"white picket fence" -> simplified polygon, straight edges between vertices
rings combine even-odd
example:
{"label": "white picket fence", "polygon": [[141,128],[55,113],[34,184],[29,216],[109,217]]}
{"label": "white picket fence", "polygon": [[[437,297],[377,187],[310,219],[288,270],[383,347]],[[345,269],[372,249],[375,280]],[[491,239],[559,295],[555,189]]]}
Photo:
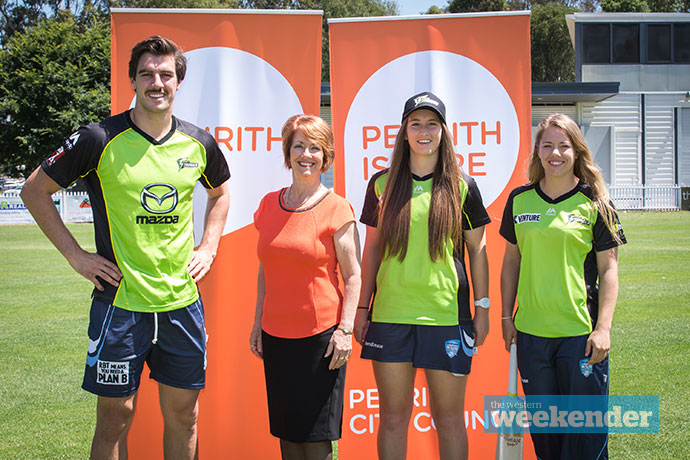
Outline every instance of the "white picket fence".
{"label": "white picket fence", "polygon": [[618,210],[657,210],[661,211],[672,210],[679,210],[681,207],[681,185],[617,185],[609,187],[609,193],[615,205]]}
{"label": "white picket fence", "polygon": [[[617,185],[609,187],[609,192],[617,209],[622,211],[629,210],[649,210],[668,211],[681,209],[681,185]],[[62,190],[53,195],[54,202],[63,220],[68,223],[87,222],[93,222],[93,218],[87,192],[71,192]],[[21,200],[19,193],[15,192],[0,193],[0,225],[7,224],[29,224],[35,222]]]}
{"label": "white picket fence", "polygon": [[[86,192],[72,192],[63,190],[53,194],[53,200],[63,220],[68,223],[87,222],[93,222],[93,218],[90,203]],[[33,218],[24,205],[18,192],[12,192],[0,193],[0,225],[5,224],[28,224],[35,223]]]}

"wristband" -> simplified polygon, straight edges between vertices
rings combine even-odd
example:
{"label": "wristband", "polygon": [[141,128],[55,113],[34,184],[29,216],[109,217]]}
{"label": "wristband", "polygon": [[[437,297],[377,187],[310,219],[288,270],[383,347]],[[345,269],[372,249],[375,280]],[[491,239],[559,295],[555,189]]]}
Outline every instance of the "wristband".
{"label": "wristband", "polygon": [[504,320],[507,319],[512,319],[512,316],[505,316],[500,319]]}

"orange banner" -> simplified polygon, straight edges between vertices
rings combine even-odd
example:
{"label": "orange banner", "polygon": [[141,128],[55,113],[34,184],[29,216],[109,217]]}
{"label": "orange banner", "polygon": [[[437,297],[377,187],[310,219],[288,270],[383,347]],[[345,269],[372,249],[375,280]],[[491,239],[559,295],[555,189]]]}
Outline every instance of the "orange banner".
{"label": "orange banner", "polygon": [[[263,195],[290,183],[290,175],[283,165],[280,129],[287,118],[298,113],[319,114],[322,12],[318,11],[197,10],[148,10],[112,9],[112,113],[118,113],[133,105],[134,97],[127,71],[131,48],[142,39],[157,34],[171,39],[183,48],[188,61],[188,72],[175,99],[174,114],[207,130],[215,137],[227,159],[232,176],[229,182],[231,199],[230,211],[212,270],[199,284],[205,307],[208,339],[208,360],[206,386],[200,397],[199,435],[200,459],[255,458],[280,458],[278,441],[270,436],[262,362],[250,353],[248,340],[254,317],[258,263],[256,253],[257,234],[253,225],[253,215]],[[137,403],[137,412],[129,434],[129,459],[162,459],[162,420],[158,406],[157,387],[145,370]],[[198,243],[202,232],[206,192],[195,190],[195,233]]]}
{"label": "orange banner", "polygon": [[[330,39],[332,120],[336,138],[335,186],[337,192],[346,196],[359,215],[368,179],[379,170],[386,168],[400,123],[403,104],[408,97],[423,91],[432,91],[444,101],[458,160],[466,172],[475,178],[493,222],[487,226],[487,243],[490,265],[491,333],[474,358],[465,401],[465,414],[471,459],[494,459],[497,434],[484,433],[484,423],[490,423],[491,413],[484,408],[484,395],[504,395],[507,387],[508,357],[501,335],[500,274],[504,244],[498,230],[507,195],[514,187],[525,182],[525,163],[531,144],[531,92],[529,12],[513,12],[406,17],[329,20]],[[376,451],[376,433],[378,425],[378,395],[369,362],[353,358],[348,365],[343,438],[340,448],[343,458],[373,458]],[[424,374],[419,371],[416,383],[407,458],[438,458],[438,450]],[[524,458],[534,458],[531,445],[526,438]]]}

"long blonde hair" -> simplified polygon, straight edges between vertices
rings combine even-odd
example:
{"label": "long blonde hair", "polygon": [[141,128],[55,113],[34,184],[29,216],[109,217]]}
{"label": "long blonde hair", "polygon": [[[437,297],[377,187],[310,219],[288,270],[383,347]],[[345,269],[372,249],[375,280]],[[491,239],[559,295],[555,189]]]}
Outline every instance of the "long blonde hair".
{"label": "long blonde hair", "polygon": [[533,150],[528,167],[528,178],[530,184],[535,184],[545,177],[545,171],[538,156],[540,142],[545,130],[552,126],[561,129],[569,139],[575,154],[573,171],[575,176],[588,185],[592,191],[593,200],[607,227],[613,236],[617,243],[621,244],[618,225],[618,220],[602,175],[599,168],[594,161],[580,129],[576,123],[568,116],[560,113],[548,115],[539,123]]}
{"label": "long blonde hair", "polygon": [[[428,229],[428,244],[430,257],[432,261],[444,258],[444,248],[449,238],[456,248],[462,243],[462,206],[460,188],[461,176],[448,128],[445,123],[441,123],[442,131],[438,160],[433,173],[432,194],[429,210]],[[379,219],[380,257],[397,257],[401,262],[405,257],[409,240],[410,219],[411,215],[412,173],[410,169],[410,147],[405,135],[409,116],[403,120],[395,142],[388,177],[379,208]]]}

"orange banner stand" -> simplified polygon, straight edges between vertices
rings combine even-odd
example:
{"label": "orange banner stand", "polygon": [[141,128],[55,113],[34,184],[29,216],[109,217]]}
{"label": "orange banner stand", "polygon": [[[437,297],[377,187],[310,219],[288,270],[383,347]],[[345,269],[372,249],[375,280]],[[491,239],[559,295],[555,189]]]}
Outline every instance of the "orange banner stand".
{"label": "orange banner stand", "polygon": [[[484,395],[502,395],[507,389],[508,356],[501,337],[500,274],[504,245],[498,230],[507,195],[515,187],[525,182],[525,163],[531,144],[531,89],[529,12],[502,12],[452,15],[429,15],[412,17],[329,19],[330,44],[332,120],[336,138],[335,189],[350,201],[359,215],[368,179],[377,171],[386,167],[400,123],[403,104],[412,95],[429,89],[446,103],[448,124],[453,136],[458,162],[477,182],[492,220],[487,227],[487,241],[490,265],[491,330],[487,340],[474,357],[465,400],[465,417],[469,439],[470,459],[494,459],[497,434],[484,433],[484,424],[489,422],[490,413],[484,409]],[[348,365],[343,436],[340,448],[342,458],[375,458],[378,422],[378,395],[370,363],[353,358]],[[408,458],[438,458],[438,450],[424,374],[419,371],[415,387],[414,406],[408,440]],[[526,459],[534,458],[531,443],[526,439],[524,451]]]}
{"label": "orange banner stand", "polygon": [[[207,384],[200,397],[199,436],[200,459],[250,458],[257,459],[279,458],[279,444],[269,433],[265,388],[261,361],[250,353],[248,340],[254,316],[258,262],[256,254],[257,235],[252,222],[252,215],[263,195],[289,183],[290,175],[283,166],[280,129],[289,116],[299,113],[319,114],[322,11],[190,10],[161,9],[157,10],[112,9],[112,113],[118,113],[132,106],[134,94],[129,82],[127,69],[131,48],[142,39],[157,34],[170,38],[183,48],[188,61],[188,72],[175,101],[175,115],[208,130],[215,137],[228,161],[232,176],[229,182],[231,198],[230,211],[213,269],[199,284],[205,307],[208,339]],[[158,405],[157,387],[145,369],[137,402],[137,411],[129,434],[129,458],[134,459],[162,459],[162,419]],[[198,243],[202,230],[206,193],[200,190],[195,195],[195,235]]]}

